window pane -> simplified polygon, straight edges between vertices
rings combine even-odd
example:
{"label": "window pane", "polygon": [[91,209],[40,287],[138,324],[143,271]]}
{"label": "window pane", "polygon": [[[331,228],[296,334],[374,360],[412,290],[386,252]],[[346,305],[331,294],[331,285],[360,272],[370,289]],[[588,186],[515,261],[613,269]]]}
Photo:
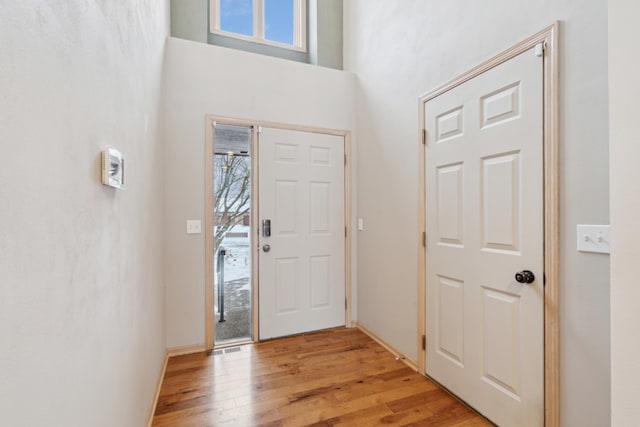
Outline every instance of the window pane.
{"label": "window pane", "polygon": [[226,31],[249,36],[253,36],[253,0],[220,0],[220,29]]}
{"label": "window pane", "polygon": [[264,5],[264,11],[265,17],[264,21],[265,33],[265,39],[289,45],[293,45],[294,33],[294,0],[265,0]]}

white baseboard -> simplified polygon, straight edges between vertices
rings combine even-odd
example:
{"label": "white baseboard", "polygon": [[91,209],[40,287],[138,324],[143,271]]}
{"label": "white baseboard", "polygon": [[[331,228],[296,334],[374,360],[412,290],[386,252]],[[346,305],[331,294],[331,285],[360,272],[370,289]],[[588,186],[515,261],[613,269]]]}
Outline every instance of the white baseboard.
{"label": "white baseboard", "polygon": [[387,342],[365,327],[361,324],[357,322],[353,322],[357,328],[367,335],[383,347],[388,351],[392,353],[396,358],[404,363],[414,371],[418,372],[418,367],[416,362],[408,358],[392,345]]}

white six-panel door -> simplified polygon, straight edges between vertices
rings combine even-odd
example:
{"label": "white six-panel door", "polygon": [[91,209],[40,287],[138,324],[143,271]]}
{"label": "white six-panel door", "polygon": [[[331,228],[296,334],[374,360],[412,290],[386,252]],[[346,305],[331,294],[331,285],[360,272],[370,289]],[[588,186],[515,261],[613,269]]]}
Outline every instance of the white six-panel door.
{"label": "white six-panel door", "polygon": [[[259,234],[259,338],[266,339],[345,325],[345,217],[344,194],[344,138],[339,136],[262,127],[258,136],[259,156]],[[265,236],[262,229],[262,220],[271,220],[271,236]]]}
{"label": "white six-panel door", "polygon": [[[544,422],[543,325],[543,61],[532,49],[425,103],[425,123],[427,130],[426,160],[426,293],[427,323],[426,372],[495,423],[502,426],[542,426]],[[536,275],[532,284],[520,283],[514,279],[515,272],[529,270]]]}

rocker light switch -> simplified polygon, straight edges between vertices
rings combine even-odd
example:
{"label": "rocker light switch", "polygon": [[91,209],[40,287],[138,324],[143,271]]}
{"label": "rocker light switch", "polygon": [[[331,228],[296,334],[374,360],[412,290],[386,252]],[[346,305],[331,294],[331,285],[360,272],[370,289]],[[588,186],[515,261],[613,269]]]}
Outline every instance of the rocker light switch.
{"label": "rocker light switch", "polygon": [[199,220],[187,220],[187,231],[186,229],[187,234],[200,234],[201,232],[201,221]]}
{"label": "rocker light switch", "polygon": [[610,225],[577,225],[577,249],[582,252],[605,253],[610,253]]}

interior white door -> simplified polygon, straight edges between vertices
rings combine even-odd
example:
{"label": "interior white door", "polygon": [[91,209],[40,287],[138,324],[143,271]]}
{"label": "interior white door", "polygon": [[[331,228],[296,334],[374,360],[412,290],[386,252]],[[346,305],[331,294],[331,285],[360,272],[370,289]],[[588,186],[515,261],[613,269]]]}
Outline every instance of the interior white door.
{"label": "interior white door", "polygon": [[[427,320],[426,372],[492,421],[501,426],[542,426],[544,422],[543,276],[543,60],[531,49],[425,103],[425,122],[427,130],[426,163],[426,228],[427,232],[426,275]],[[516,272],[530,270],[535,276],[533,283],[521,283],[515,279]]]}
{"label": "interior white door", "polygon": [[[266,339],[345,325],[345,230],[344,181],[344,138],[339,136],[262,127],[258,137],[259,155],[259,215],[261,222],[259,242],[259,339]],[[261,224],[266,220],[270,221],[270,236]]]}

